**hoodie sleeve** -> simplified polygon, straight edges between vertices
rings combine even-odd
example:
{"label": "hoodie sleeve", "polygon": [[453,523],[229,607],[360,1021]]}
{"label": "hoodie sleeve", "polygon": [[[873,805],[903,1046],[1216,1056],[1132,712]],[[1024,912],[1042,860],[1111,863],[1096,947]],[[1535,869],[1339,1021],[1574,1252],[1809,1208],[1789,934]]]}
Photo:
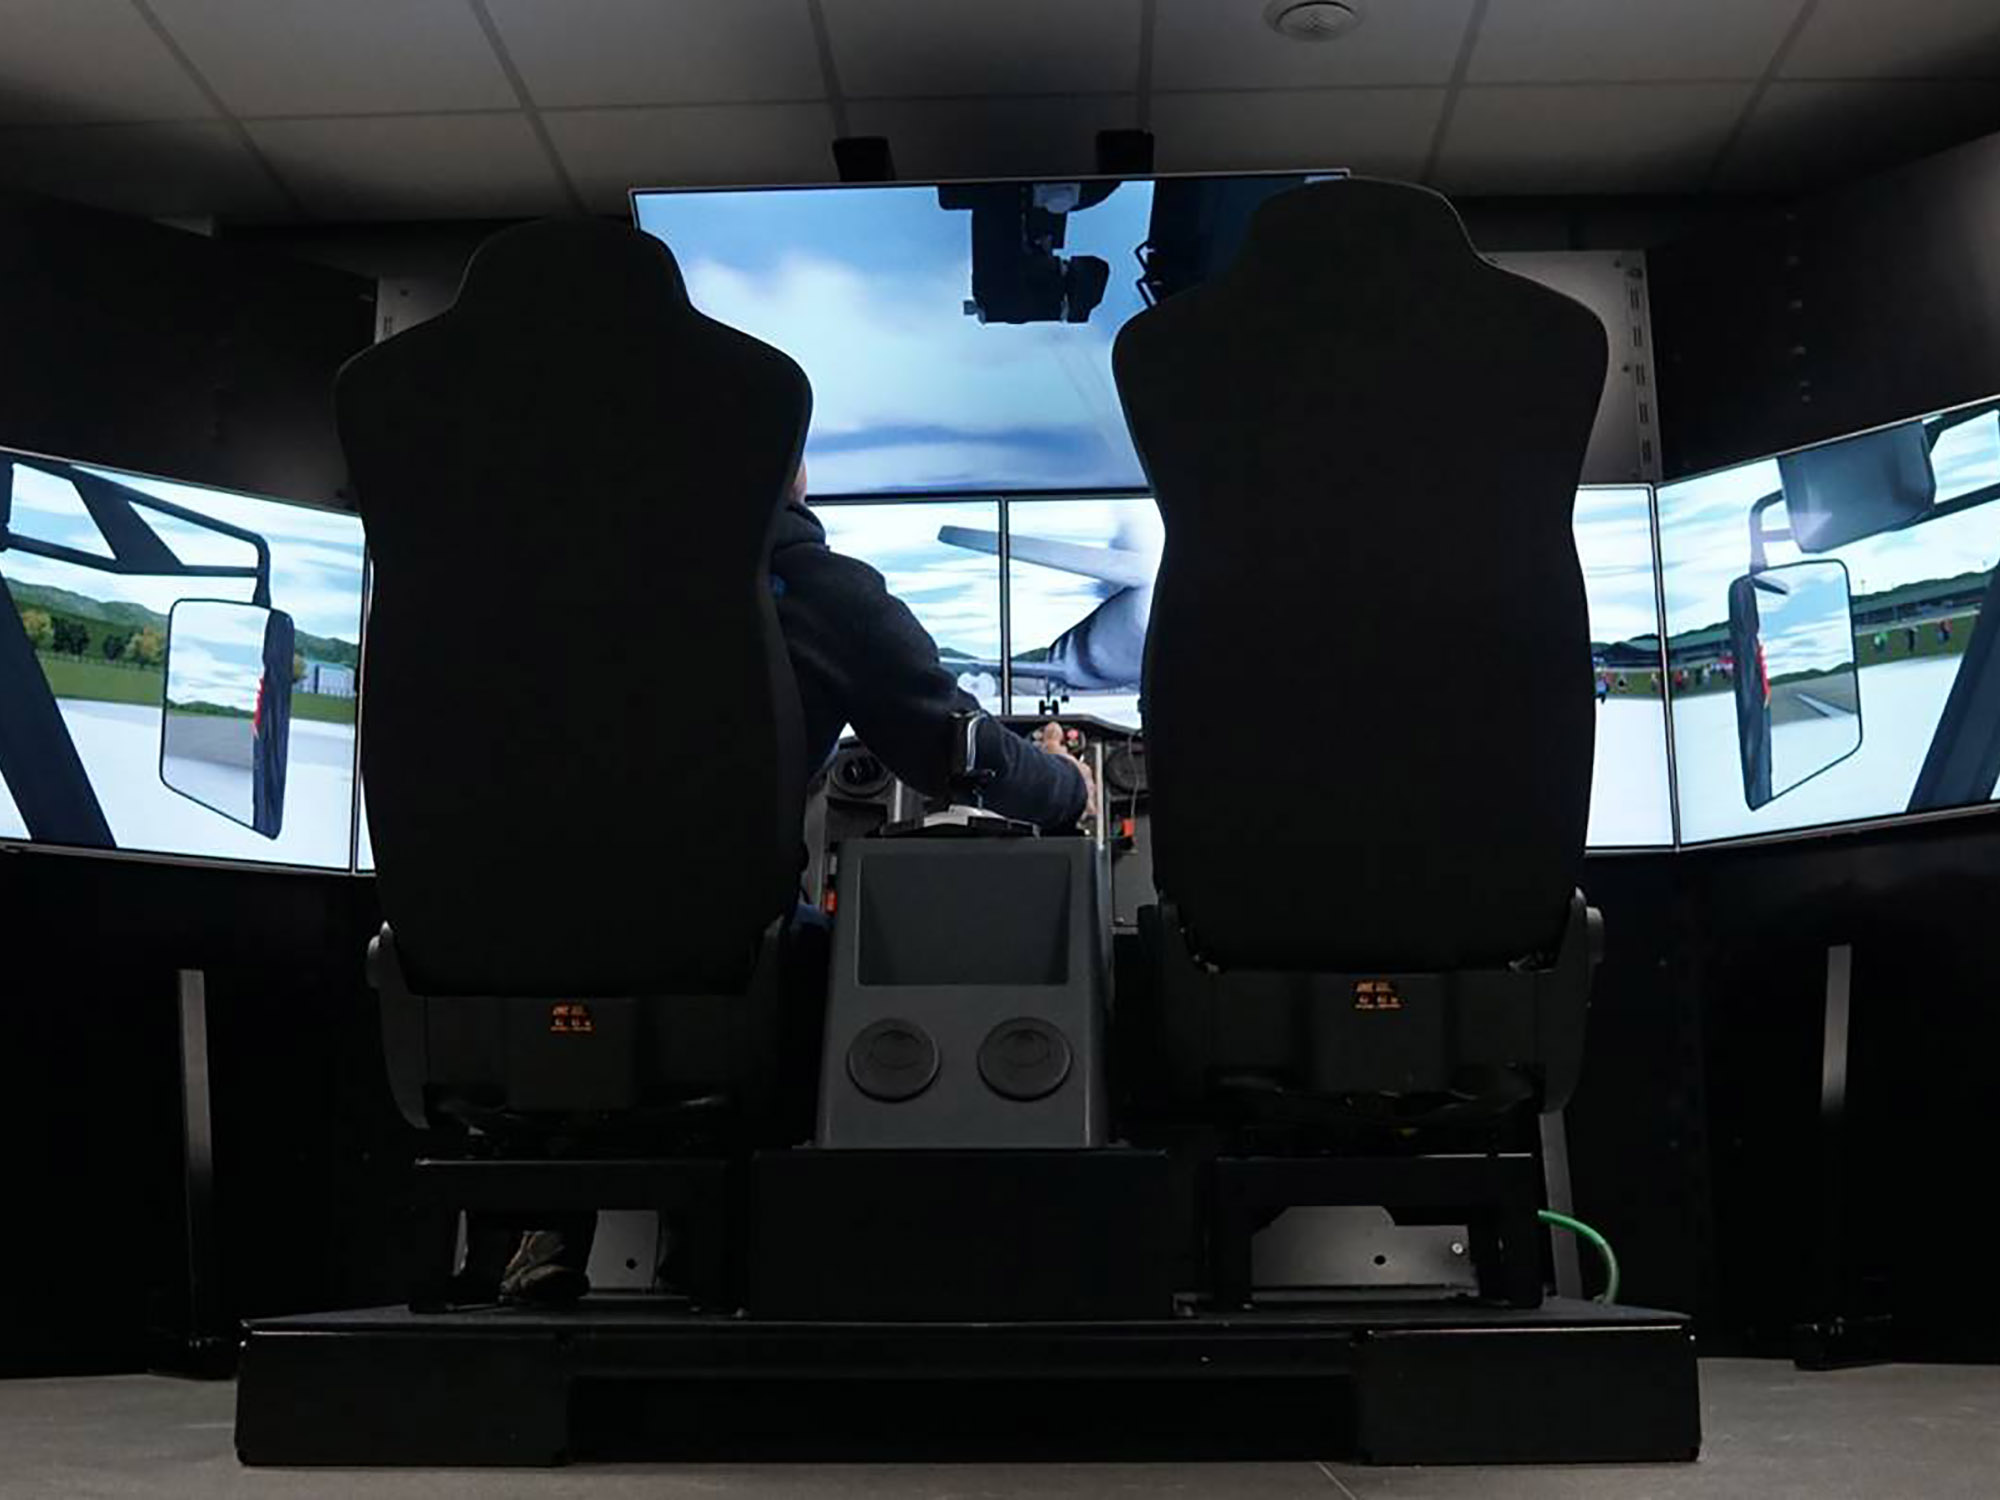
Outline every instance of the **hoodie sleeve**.
{"label": "hoodie sleeve", "polygon": [[[979,705],[942,663],[933,639],[872,567],[804,538],[773,551],[772,569],[783,585],[777,604],[811,733],[830,722],[829,737],[846,721],[898,777],[927,796],[947,793],[953,714]],[[1074,763],[1046,752],[988,718],[979,728],[978,752],[981,763],[996,770],[984,801],[998,813],[1049,828],[1069,826],[1083,815],[1087,788]]]}

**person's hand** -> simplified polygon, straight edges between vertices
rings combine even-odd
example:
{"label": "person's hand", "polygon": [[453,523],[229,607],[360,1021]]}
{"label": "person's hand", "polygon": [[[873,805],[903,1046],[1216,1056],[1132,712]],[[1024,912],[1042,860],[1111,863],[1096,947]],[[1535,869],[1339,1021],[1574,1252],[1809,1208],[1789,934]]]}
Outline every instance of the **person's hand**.
{"label": "person's hand", "polygon": [[1086,791],[1085,820],[1094,820],[1099,814],[1099,796],[1096,778],[1087,762],[1069,752],[1062,727],[1054,720],[1042,726],[1035,734],[1034,741],[1040,748],[1064,760],[1074,767],[1084,780]]}

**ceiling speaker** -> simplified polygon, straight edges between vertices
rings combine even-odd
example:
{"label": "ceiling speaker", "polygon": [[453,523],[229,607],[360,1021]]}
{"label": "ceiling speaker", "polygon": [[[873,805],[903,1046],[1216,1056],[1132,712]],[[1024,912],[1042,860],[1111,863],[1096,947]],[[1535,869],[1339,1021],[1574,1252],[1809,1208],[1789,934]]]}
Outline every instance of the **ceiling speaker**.
{"label": "ceiling speaker", "polygon": [[1360,24],[1364,15],[1364,0],[1270,0],[1264,11],[1264,19],[1271,28],[1288,39],[1305,42],[1324,42],[1336,39],[1350,32]]}

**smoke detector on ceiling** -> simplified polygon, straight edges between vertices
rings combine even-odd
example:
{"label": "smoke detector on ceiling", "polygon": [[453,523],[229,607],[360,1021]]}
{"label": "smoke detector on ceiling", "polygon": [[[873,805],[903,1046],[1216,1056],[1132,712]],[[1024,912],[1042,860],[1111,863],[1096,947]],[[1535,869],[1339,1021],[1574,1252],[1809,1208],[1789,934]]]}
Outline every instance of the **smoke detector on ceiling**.
{"label": "smoke detector on ceiling", "polygon": [[1334,40],[1354,30],[1364,18],[1364,0],[1270,0],[1264,11],[1264,19],[1271,28],[1288,39],[1305,42],[1324,42]]}

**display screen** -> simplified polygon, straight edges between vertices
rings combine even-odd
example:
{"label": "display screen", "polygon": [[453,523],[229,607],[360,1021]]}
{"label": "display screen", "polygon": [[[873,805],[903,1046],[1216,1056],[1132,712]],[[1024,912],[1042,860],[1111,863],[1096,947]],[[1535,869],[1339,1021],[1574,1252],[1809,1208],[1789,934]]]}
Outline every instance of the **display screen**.
{"label": "display screen", "polygon": [[807,372],[815,397],[807,457],[816,495],[1134,489],[1144,485],[1110,368],[1111,343],[1123,323],[1156,297],[1198,282],[1235,255],[1251,211],[1270,195],[1316,178],[1295,175],[635,193],[637,225],[671,245],[699,310],[790,353]]}
{"label": "display screen", "polygon": [[79,847],[348,869],[351,855],[363,554],[362,525],[353,515],[0,450],[0,716],[0,838]]}
{"label": "display screen", "polygon": [[1662,666],[1650,493],[1644,486],[1581,488],[1574,508],[1574,533],[1586,590],[1598,708],[1588,842],[1594,848],[1667,846],[1674,842],[1665,700],[1660,684]]}
{"label": "display screen", "polygon": [[1989,401],[1662,486],[1658,505],[1681,837],[1690,843],[1980,804],[1991,800],[2000,769],[2000,677],[1984,668],[1979,620],[2000,540],[2000,401]]}

